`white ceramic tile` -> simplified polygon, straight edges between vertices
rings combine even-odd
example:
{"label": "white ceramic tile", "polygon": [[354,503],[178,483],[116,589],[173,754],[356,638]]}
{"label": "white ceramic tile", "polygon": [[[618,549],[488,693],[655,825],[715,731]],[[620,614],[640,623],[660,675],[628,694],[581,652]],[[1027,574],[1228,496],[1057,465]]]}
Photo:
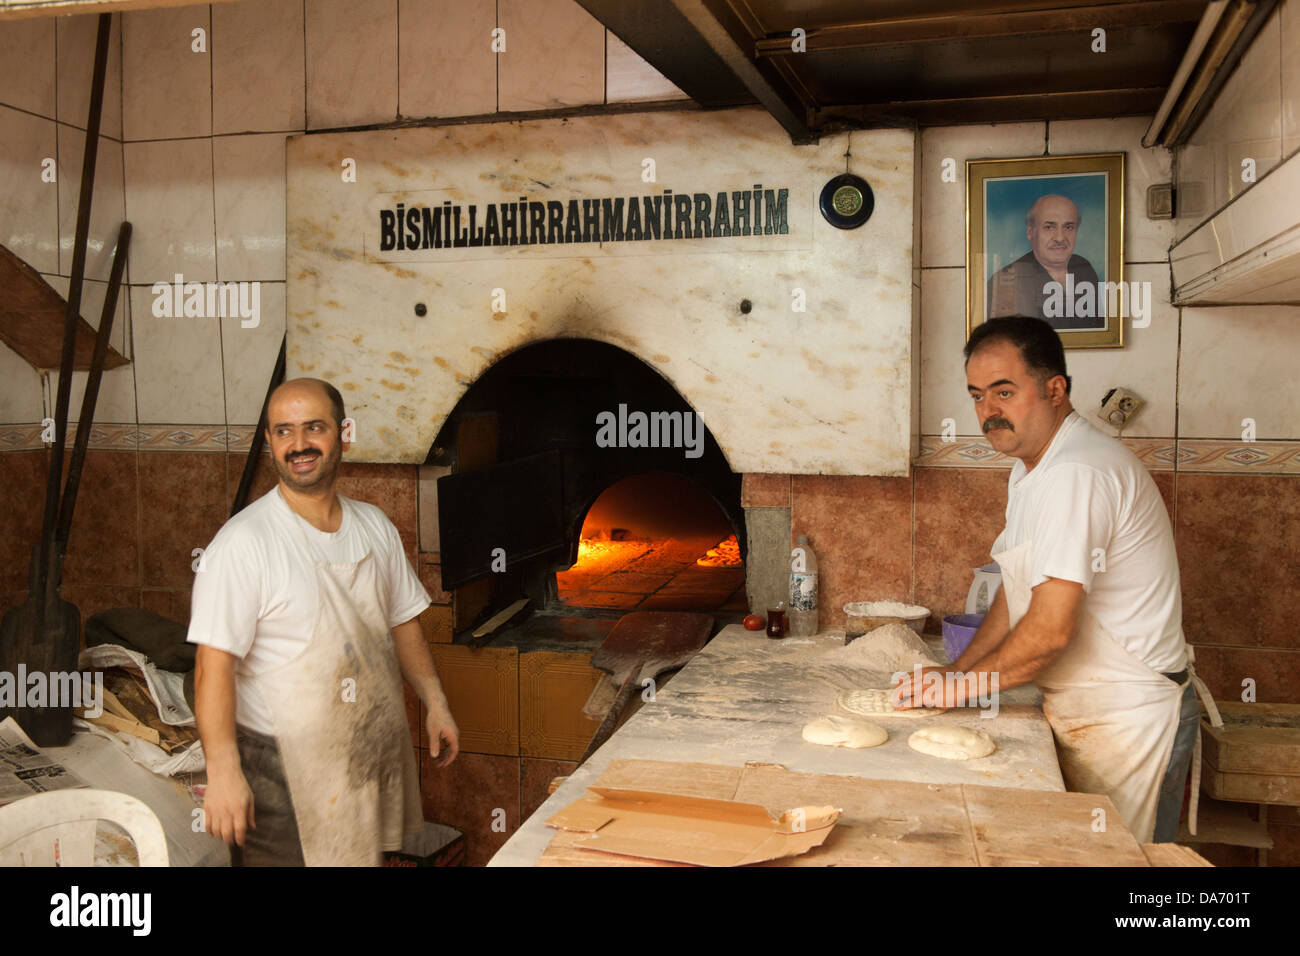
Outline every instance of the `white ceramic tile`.
{"label": "white ceramic tile", "polygon": [[1167,267],[1154,264],[1125,264],[1124,281],[1149,283],[1145,288],[1149,294],[1150,311],[1146,328],[1133,328],[1131,318],[1125,322],[1125,346],[1121,349],[1066,349],[1067,373],[1073,378],[1071,398],[1074,407],[1089,418],[1093,425],[1109,434],[1118,433],[1094,415],[1106,393],[1111,387],[1122,387],[1134,393],[1146,403],[1123,433],[1125,437],[1174,437],[1178,343],[1178,310],[1169,305],[1169,279]]}
{"label": "white ceramic tile", "polygon": [[258,422],[262,404],[274,368],[285,329],[285,288],[283,283],[261,282],[256,285],[258,305],[257,326],[245,328],[240,316],[230,316],[221,319],[223,360],[225,381],[226,421],[233,425],[252,425]]}
{"label": "white ceramic tile", "polygon": [[1300,353],[1300,308],[1292,306],[1211,307],[1182,309],[1182,349],[1179,382],[1179,438],[1240,438],[1245,418],[1254,418],[1257,440],[1294,440],[1300,437],[1300,378],[1296,375],[1295,356]]}
{"label": "white ceramic tile", "polygon": [[496,112],[497,54],[492,51],[491,34],[496,24],[496,0],[466,0],[453,4],[440,0],[400,0],[400,111],[402,116],[416,118],[485,114]]}
{"label": "white ceramic tile", "polygon": [[304,29],[302,0],[246,0],[236,3],[219,3],[212,6],[213,127],[216,134],[265,131],[293,131],[305,129]]}
{"label": "white ceramic tile", "polygon": [[[1208,211],[1197,221],[1201,221],[1251,185],[1243,180],[1243,159],[1254,159],[1256,180],[1279,162],[1281,155],[1281,69],[1279,61],[1279,20],[1274,14],[1257,35],[1190,140],[1189,145],[1211,151],[1213,155],[1211,188],[1207,192]],[[1198,162],[1199,171],[1206,171],[1208,163],[1203,159]]]}
{"label": "white ceramic tile", "polygon": [[35,113],[48,118],[55,118],[55,21],[49,18],[0,21],[0,104]]}
{"label": "white ceramic tile", "polygon": [[615,35],[606,29],[606,103],[686,99],[687,95]]}
{"label": "white ceramic tile", "polygon": [[[123,14],[124,97],[124,132],[126,141],[206,136],[212,133],[211,53],[213,48],[209,7],[204,6],[129,11]],[[198,28],[206,34],[206,52],[195,52],[193,33]]]}
{"label": "white ceramic tile", "polygon": [[[83,285],[80,313],[92,328],[97,329],[101,318],[108,283],[104,281],[86,280]],[[129,346],[128,289],[124,286],[119,293],[113,329],[110,340],[110,345],[125,357],[130,358]],[[71,279],[65,276],[43,275],[44,280],[66,299]]]}
{"label": "white ceramic tile", "polygon": [[0,243],[39,272],[58,273],[58,183],[42,181],[44,159],[57,160],[56,122],[0,106]]}
{"label": "white ceramic tile", "polygon": [[213,138],[213,152],[218,274],[221,280],[284,280],[285,234],[285,136],[280,133]]}
{"label": "white ceramic tile", "polygon": [[[921,162],[919,170],[921,201],[921,264],[926,267],[951,266],[964,267],[966,250],[966,161],[970,159],[1014,158],[1042,155],[1045,137],[1045,123],[1018,123],[925,128],[921,133]],[[955,162],[955,182],[943,182],[944,162],[947,158]]]}
{"label": "white ceramic tile", "polygon": [[1280,6],[1280,23],[1282,138],[1282,152],[1284,159],[1300,148],[1300,4],[1294,2]]}
{"label": "white ceramic tile", "polygon": [[980,435],[977,416],[966,388],[963,349],[966,339],[964,270],[952,268],[924,269],[921,275],[921,399],[920,419],[922,435],[940,434],[945,419],[952,418],[959,435]]}
{"label": "white ceramic tile", "polygon": [[[98,14],[62,17],[57,19],[58,119],[84,130],[87,124],[98,23]],[[122,136],[122,16],[116,13],[112,18],[101,120],[100,133],[120,140]]]}
{"label": "white ceramic tile", "polygon": [[1215,148],[1195,136],[1175,151],[1176,192],[1174,228],[1177,241],[1184,238],[1215,211],[1215,184],[1218,178],[1216,167],[1218,160]]}
{"label": "white ceramic tile", "polygon": [[[120,226],[125,216],[124,188],[122,162],[123,145],[118,141],[101,136],[97,155],[85,265],[85,277],[107,280],[111,269],[113,254]],[[74,253],[85,136],[83,131],[60,124],[58,132],[59,150],[58,164],[60,184],[59,199],[60,217],[59,273],[70,276]]]}
{"label": "white ceramic tile", "polygon": [[39,373],[12,349],[0,343],[0,378],[5,384],[0,390],[0,424],[24,424],[40,422],[43,417],[42,393]]}
{"label": "white ceramic tile", "polygon": [[[855,169],[874,186],[876,213],[860,230],[836,230],[816,212],[815,201],[829,169],[842,168],[846,135],[826,136],[816,145],[792,146],[787,133],[761,109],[643,113],[292,137],[288,144],[287,297],[291,373],[336,377],[351,406],[368,420],[392,424],[360,431],[357,460],[422,462],[441,423],[470,384],[501,357],[531,342],[564,337],[597,339],[618,346],[659,371],[704,419],[736,472],[782,469],[800,473],[907,475],[912,407],[912,229],[914,134],[905,130],[873,130],[854,133]],[[522,195],[559,201],[583,198],[749,189],[754,183],[787,190],[788,234],[517,248],[445,249],[375,261],[378,209],[392,201],[425,202],[444,196],[475,203],[515,202]],[[338,155],[355,156],[365,180],[342,184],[337,173]],[[640,179],[648,147],[656,158],[658,181],[649,189]],[[509,291],[506,313],[492,314],[491,289]],[[792,311],[792,289],[805,289],[807,312]],[[427,301],[430,314],[417,318],[411,304]],[[746,297],[755,305],[748,315],[738,309]]]}
{"label": "white ceramic tile", "polygon": [[[317,129],[391,122],[397,114],[398,66],[397,0],[306,0],[306,77],[307,129]],[[442,55],[439,50],[429,55]]]}
{"label": "white ceramic tile", "polygon": [[225,420],[219,318],[174,318],[153,316],[154,295],[148,285],[131,288],[131,309],[139,417],[140,424],[223,424]]}
{"label": "white ceramic tile", "polygon": [[499,25],[506,31],[506,52],[500,55],[498,64],[499,108],[502,112],[535,110],[603,103],[605,93],[605,28],[573,0],[498,0]]}
{"label": "white ceramic tile", "polygon": [[[93,420],[102,423],[134,423],[136,419],[135,373],[134,366],[129,364],[103,371]],[[107,283],[87,280],[83,285],[81,315],[93,329],[97,329],[101,320]],[[128,334],[128,288],[122,288],[119,293],[110,343],[118,352],[129,358],[130,354],[126,345]],[[88,372],[73,372],[68,417],[70,423],[79,422]],[[66,297],[70,280],[60,276],[46,276],[46,280],[62,295]],[[51,396],[57,395],[59,373],[56,369],[49,372]]]}
{"label": "white ceramic tile", "polygon": [[1164,147],[1144,148],[1140,140],[1150,124],[1150,117],[1125,117],[1112,119],[1096,119],[1053,122],[1049,124],[1049,148],[1053,155],[1124,152],[1126,165],[1124,202],[1125,210],[1124,262],[1156,262],[1168,260],[1168,249],[1174,238],[1173,220],[1151,220],[1146,215],[1146,195],[1149,185],[1172,182],[1172,153]]}
{"label": "white ceramic tile", "polygon": [[178,272],[188,281],[207,281],[216,279],[211,139],[147,142],[124,145],[127,218],[134,226],[129,274],[133,284],[171,281]]}

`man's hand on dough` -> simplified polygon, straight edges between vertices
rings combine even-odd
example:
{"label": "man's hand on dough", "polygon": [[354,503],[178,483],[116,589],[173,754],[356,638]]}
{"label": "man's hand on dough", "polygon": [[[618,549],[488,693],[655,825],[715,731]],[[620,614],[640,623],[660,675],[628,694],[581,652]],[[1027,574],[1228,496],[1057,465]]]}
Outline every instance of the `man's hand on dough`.
{"label": "man's hand on dough", "polygon": [[[941,666],[929,666],[921,669],[919,677],[915,671],[908,672],[895,683],[891,701],[896,711],[924,707],[947,708],[963,706],[964,701],[956,702],[949,699],[949,692],[952,682],[945,680],[946,669]],[[926,676],[933,673],[938,675],[938,680],[927,680]]]}
{"label": "man's hand on dough", "polygon": [[448,710],[444,708],[430,708],[426,722],[430,754],[435,758],[434,765],[438,767],[445,767],[453,761],[459,752],[458,729]]}

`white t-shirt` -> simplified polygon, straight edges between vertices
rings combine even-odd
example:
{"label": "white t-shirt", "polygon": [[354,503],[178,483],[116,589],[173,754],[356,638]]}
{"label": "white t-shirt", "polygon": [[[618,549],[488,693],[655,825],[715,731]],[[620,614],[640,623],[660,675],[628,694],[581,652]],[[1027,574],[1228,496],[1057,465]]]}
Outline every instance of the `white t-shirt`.
{"label": "white t-shirt", "polygon": [[1006,526],[991,550],[995,554],[1033,540],[1033,553],[1030,588],[1052,577],[1081,583],[1086,591],[1085,608],[1132,654],[1160,674],[1181,671],[1188,663],[1181,623],[1181,592],[1177,557],[1168,514],[1155,483],[1141,462],[1120,442],[1101,433],[1074,411],[1065,418],[1038,465],[1030,472],[1018,459],[1009,478]]}
{"label": "white t-shirt", "polygon": [[[289,509],[277,486],[228,521],[205,550],[193,589],[188,641],[217,648],[241,658],[236,670],[236,723],[262,733],[274,735],[271,713],[248,679],[296,657],[309,643],[318,608],[315,562],[354,563],[370,549],[380,582],[389,628],[414,618],[432,602],[407,559],[397,530],[378,507],[338,495],[343,515],[338,532],[321,532]],[[297,522],[310,547],[308,552],[290,522]]]}

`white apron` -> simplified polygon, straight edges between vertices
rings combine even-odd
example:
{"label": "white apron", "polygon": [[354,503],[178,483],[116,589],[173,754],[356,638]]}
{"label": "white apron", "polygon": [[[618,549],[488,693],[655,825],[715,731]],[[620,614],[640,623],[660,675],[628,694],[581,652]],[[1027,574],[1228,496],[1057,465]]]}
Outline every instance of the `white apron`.
{"label": "white apron", "polygon": [[[253,679],[269,708],[286,775],[306,866],[379,866],[383,851],[400,849],[404,834],[417,832],[423,824],[419,786],[397,659],[380,600],[380,582],[371,549],[356,563],[315,562],[319,608],[308,645],[298,656]],[[313,552],[295,514],[289,517],[308,555]]]}
{"label": "white apron", "polygon": [[[1152,842],[1159,793],[1169,762],[1177,730],[1183,689],[1128,652],[1087,610],[1082,611],[1078,628],[1066,649],[1034,679],[1044,694],[1043,711],[1053,729],[1064,780],[1070,791],[1108,795],[1139,843]],[[993,556],[1000,567],[1012,629],[1027,611],[1032,595],[1030,582],[1034,542],[1029,541]]]}

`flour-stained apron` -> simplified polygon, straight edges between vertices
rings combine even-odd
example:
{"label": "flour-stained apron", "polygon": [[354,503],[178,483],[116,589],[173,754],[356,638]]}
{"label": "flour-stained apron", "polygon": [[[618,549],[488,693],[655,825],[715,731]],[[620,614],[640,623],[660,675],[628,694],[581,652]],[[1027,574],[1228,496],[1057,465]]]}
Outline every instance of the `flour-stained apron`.
{"label": "flour-stained apron", "polygon": [[[1140,844],[1152,841],[1159,793],[1168,766],[1178,726],[1182,688],[1132,655],[1086,609],[1081,615],[1078,629],[1064,652],[1034,679],[1044,694],[1043,710],[1054,732],[1064,780],[1071,791],[1108,795]],[[1029,541],[992,556],[999,563],[1012,629],[1030,606],[1033,542]]]}
{"label": "flour-stained apron", "polygon": [[[368,541],[366,554],[356,563],[313,562],[318,594],[318,609],[308,645],[297,657],[253,679],[271,713],[307,866],[379,866],[383,851],[400,849],[404,835],[420,830],[423,822],[418,782],[398,663],[385,617],[374,556]],[[289,516],[307,556],[313,553],[298,517]]]}

